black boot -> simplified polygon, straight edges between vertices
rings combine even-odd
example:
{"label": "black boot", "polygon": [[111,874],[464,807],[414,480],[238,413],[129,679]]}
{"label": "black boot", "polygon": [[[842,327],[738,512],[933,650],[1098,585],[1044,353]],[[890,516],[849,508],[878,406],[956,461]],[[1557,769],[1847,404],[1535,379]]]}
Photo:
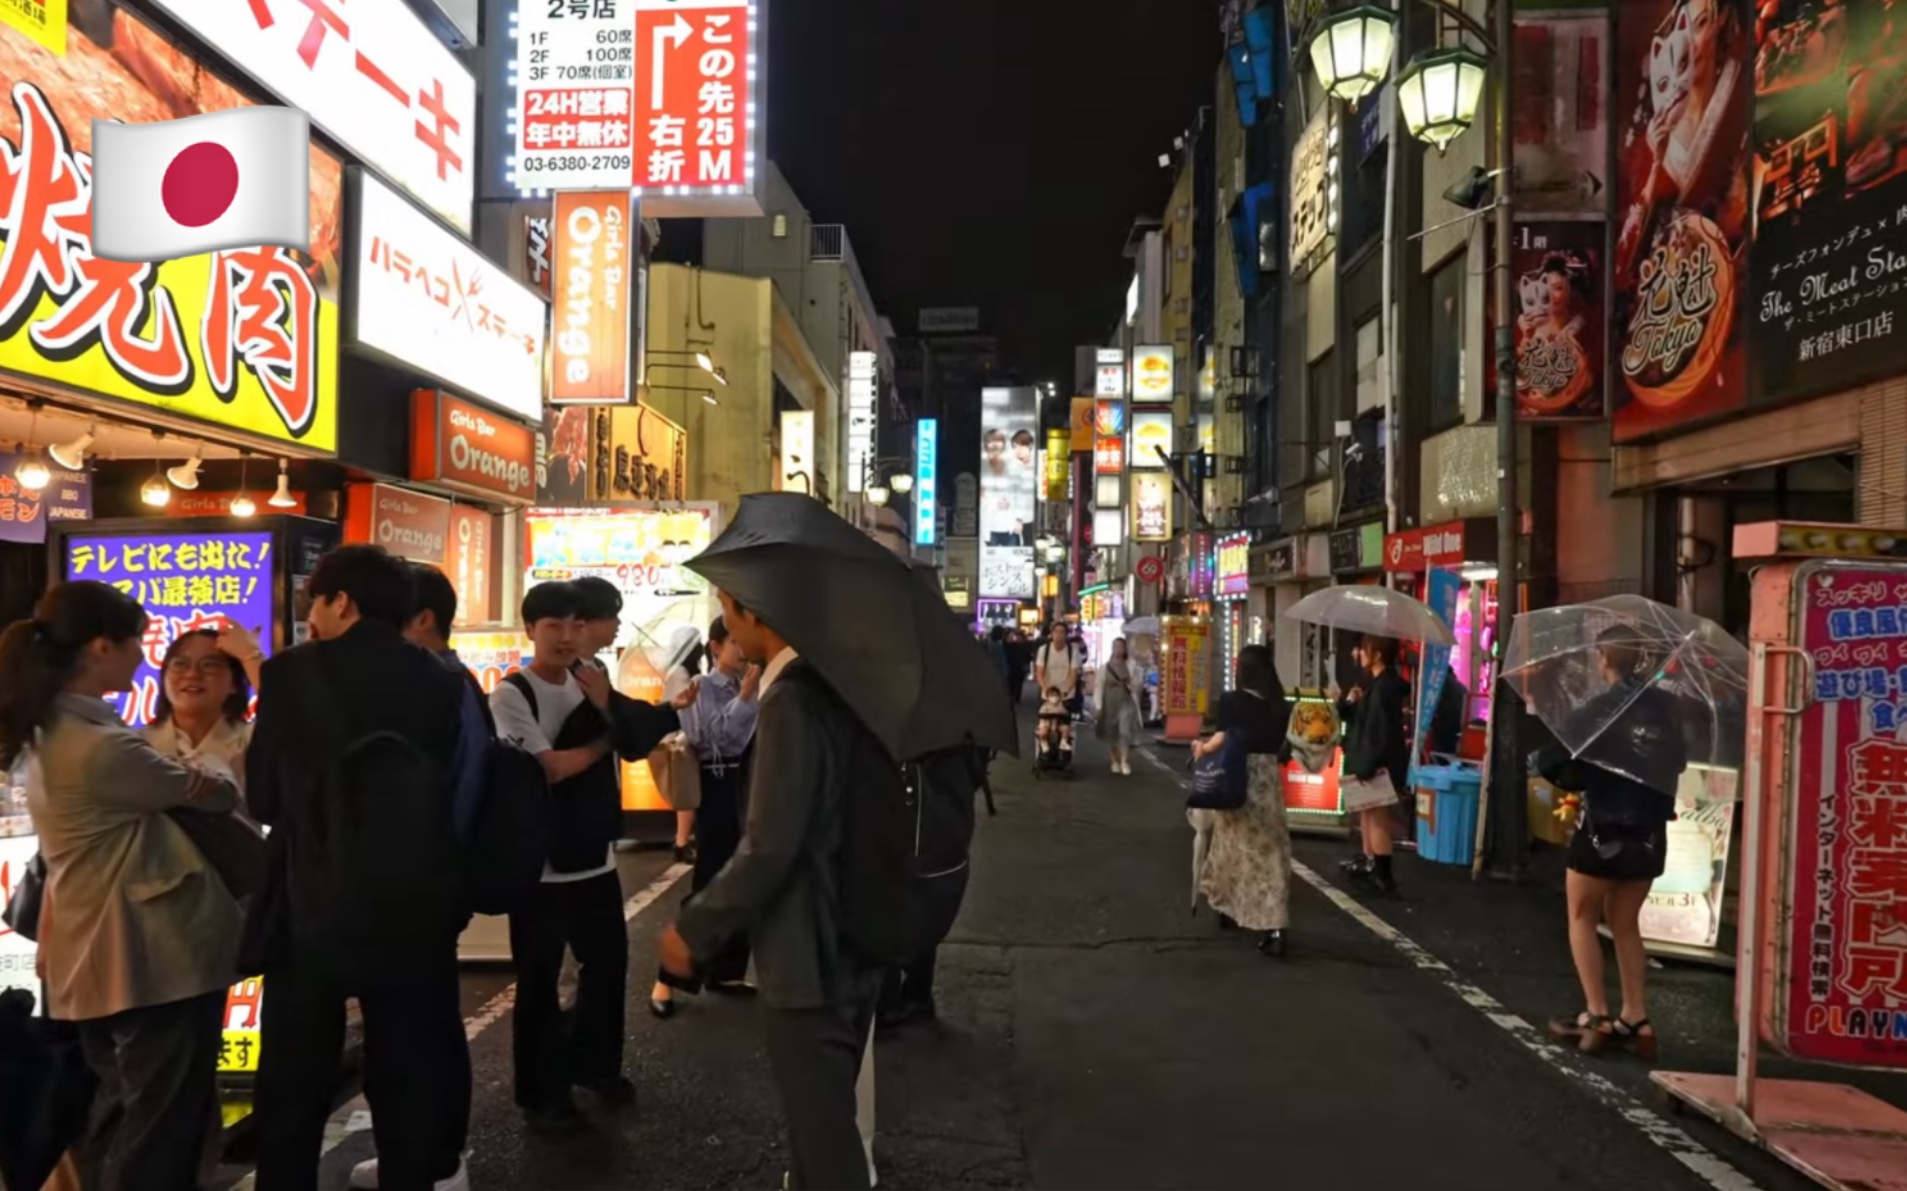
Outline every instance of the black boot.
{"label": "black boot", "polygon": [[1284,929],[1266,931],[1259,944],[1258,950],[1267,957],[1280,959],[1284,957],[1286,952],[1286,939]]}
{"label": "black boot", "polygon": [[1373,856],[1370,874],[1371,882],[1376,891],[1386,896],[1395,896],[1399,890],[1393,874],[1393,857],[1389,855]]}
{"label": "black boot", "polygon": [[1352,857],[1341,861],[1339,865],[1341,871],[1349,876],[1364,872],[1371,870],[1372,858],[1364,854],[1360,853]]}

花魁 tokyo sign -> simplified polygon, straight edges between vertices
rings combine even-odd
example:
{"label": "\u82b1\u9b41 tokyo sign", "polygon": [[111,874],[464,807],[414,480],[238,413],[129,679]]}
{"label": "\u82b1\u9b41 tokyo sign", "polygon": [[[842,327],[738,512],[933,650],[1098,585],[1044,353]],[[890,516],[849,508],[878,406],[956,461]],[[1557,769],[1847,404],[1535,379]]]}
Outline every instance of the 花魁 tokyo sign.
{"label": "\u82b1\u9b41 tokyo sign", "polygon": [[589,0],[583,3],[539,2],[519,4],[514,14],[516,41],[515,155],[508,172],[511,182],[525,192],[607,188],[626,190],[631,181],[635,66],[633,0]]}
{"label": "\u82b1\u9b41 tokyo sign", "polygon": [[633,0],[635,41],[633,189],[651,214],[668,217],[702,215],[730,210],[753,212],[757,164],[762,142],[761,104],[765,99],[761,66],[762,0]]}
{"label": "\u82b1\u9b41 tokyo sign", "polygon": [[354,341],[530,422],[542,420],[547,305],[537,293],[513,279],[471,245],[448,232],[370,174],[354,172],[358,184],[355,285],[356,305],[353,333]]}
{"label": "\u82b1\u9b41 tokyo sign", "polygon": [[413,12],[402,2],[342,3],[337,0],[156,0],[156,5],[251,76],[263,88],[308,113],[312,122],[465,234],[471,230],[477,85],[474,78]]}

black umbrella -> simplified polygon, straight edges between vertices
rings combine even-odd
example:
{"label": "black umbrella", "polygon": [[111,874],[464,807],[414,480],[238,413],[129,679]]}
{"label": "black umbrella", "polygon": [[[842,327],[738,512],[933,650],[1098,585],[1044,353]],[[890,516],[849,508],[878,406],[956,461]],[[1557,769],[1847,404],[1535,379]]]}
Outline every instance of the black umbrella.
{"label": "black umbrella", "polygon": [[744,495],[733,522],[707,550],[684,564],[764,619],[828,682],[897,758],[908,759],[967,742],[1018,754],[1013,713],[986,651],[952,621],[943,597],[923,574],[811,498],[790,492]]}

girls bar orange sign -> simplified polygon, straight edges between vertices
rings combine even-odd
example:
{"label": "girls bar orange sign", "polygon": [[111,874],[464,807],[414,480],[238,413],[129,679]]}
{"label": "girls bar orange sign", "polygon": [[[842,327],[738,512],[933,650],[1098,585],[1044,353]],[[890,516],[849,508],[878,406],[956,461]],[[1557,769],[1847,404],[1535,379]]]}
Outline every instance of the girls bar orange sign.
{"label": "girls bar orange sign", "polygon": [[554,199],[552,317],[550,400],[552,404],[616,404],[630,401],[629,370],[630,314],[626,300],[631,288],[630,201],[627,191],[559,192]]}

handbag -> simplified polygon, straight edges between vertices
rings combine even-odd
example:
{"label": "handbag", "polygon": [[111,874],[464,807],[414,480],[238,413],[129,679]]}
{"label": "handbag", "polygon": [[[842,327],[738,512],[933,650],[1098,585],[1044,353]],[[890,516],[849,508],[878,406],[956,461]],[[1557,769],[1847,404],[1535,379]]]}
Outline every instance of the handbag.
{"label": "handbag", "polygon": [[166,813],[185,833],[234,898],[244,899],[258,892],[265,884],[266,864],[265,837],[258,827],[236,814],[176,806]]}
{"label": "handbag", "polygon": [[1236,733],[1228,733],[1225,743],[1214,753],[1208,754],[1194,763],[1191,784],[1186,803],[1188,809],[1223,810],[1236,810],[1245,806],[1248,798],[1248,780],[1247,757],[1243,742]]}
{"label": "handbag", "polygon": [[1349,775],[1342,775],[1339,783],[1341,807],[1344,812],[1355,812],[1394,805],[1398,802],[1398,794],[1391,781],[1387,770],[1381,769],[1368,781]]}
{"label": "handbag", "polygon": [[671,809],[679,812],[699,810],[701,799],[701,778],[699,757],[682,732],[677,731],[663,738],[662,743],[648,756],[652,777],[660,795]]}
{"label": "handbag", "polygon": [[46,867],[42,854],[36,852],[25,865],[21,874],[14,882],[12,893],[0,917],[16,934],[30,942],[37,943],[45,889]]}

